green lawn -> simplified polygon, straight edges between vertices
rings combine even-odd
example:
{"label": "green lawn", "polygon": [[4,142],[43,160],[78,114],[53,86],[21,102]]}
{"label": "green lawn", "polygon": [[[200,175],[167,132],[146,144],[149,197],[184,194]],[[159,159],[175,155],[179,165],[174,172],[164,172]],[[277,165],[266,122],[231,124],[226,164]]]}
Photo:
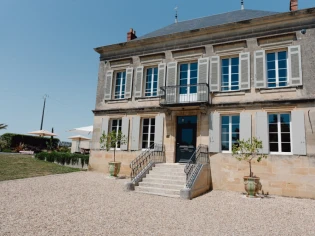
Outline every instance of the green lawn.
{"label": "green lawn", "polygon": [[0,154],[0,181],[16,179],[26,178],[38,176],[43,176],[47,175],[67,173],[80,171],[80,169],[67,167],[52,163],[38,160],[29,155],[11,154]]}

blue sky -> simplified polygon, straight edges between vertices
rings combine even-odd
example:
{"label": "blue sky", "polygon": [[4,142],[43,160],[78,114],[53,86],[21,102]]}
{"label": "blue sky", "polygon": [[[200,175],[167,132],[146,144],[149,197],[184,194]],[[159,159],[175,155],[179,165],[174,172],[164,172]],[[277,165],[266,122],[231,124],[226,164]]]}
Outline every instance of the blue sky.
{"label": "blue sky", "polygon": [[[26,134],[27,132],[40,129],[40,125],[44,94],[48,94],[43,128],[49,131],[53,127],[61,140],[66,141],[71,134],[65,131],[74,128],[93,124],[93,113],[91,112],[94,108],[99,56],[92,48],[126,41],[126,33],[132,27],[136,30],[138,37],[174,22],[174,7],[179,6],[179,21],[201,17],[240,9],[240,0],[211,1],[201,0],[188,1],[170,0],[161,0],[157,1],[149,0],[49,0],[0,0],[0,122],[10,125],[5,132],[9,132]],[[289,0],[245,0],[245,8],[250,9],[285,12],[289,7]],[[299,9],[315,6],[314,0],[299,0]]]}

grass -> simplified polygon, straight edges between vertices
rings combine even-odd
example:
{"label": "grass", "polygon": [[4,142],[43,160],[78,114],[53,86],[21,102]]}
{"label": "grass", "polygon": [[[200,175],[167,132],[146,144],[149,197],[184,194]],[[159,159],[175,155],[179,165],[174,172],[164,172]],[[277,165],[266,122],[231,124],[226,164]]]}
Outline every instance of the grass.
{"label": "grass", "polygon": [[44,176],[48,175],[57,174],[67,173],[80,171],[82,169],[67,167],[52,163],[43,161],[33,158],[29,155],[13,154],[0,154],[0,181],[18,179],[33,177],[40,176]]}

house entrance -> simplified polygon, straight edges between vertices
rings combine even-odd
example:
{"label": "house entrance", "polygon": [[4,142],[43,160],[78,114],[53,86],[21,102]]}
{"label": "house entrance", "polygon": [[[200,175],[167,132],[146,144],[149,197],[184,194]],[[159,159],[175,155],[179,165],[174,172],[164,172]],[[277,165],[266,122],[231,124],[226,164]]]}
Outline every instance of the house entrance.
{"label": "house entrance", "polygon": [[187,163],[196,149],[196,145],[197,125],[197,116],[178,116],[177,119],[177,124],[176,145],[176,162],[181,163]]}

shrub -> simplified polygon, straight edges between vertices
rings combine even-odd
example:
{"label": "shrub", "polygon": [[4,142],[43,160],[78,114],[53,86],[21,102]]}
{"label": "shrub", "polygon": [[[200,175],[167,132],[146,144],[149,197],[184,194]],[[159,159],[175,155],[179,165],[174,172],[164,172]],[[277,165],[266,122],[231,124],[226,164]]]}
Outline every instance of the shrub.
{"label": "shrub", "polygon": [[8,144],[6,140],[2,138],[0,138],[0,151],[1,151],[8,148]]}
{"label": "shrub", "polygon": [[77,154],[66,153],[58,152],[53,152],[49,153],[45,152],[43,152],[36,154],[34,157],[40,160],[45,160],[51,162],[56,162],[62,165],[69,164],[67,165],[71,164],[76,165],[74,164],[79,164],[79,160],[81,160],[82,169],[85,163],[87,166],[89,162],[89,155]]}
{"label": "shrub", "polygon": [[[10,133],[6,133],[2,135],[1,138],[7,141],[9,149],[10,148],[15,148],[21,144],[19,143],[22,143],[28,147],[30,149],[31,149],[36,152],[38,150],[34,150],[34,147],[41,150],[44,149],[48,149],[47,145],[47,141],[49,143],[51,138],[34,136],[29,135],[17,134]],[[54,138],[52,142],[53,142],[52,146],[55,147],[57,147],[59,142],[59,139]]]}

